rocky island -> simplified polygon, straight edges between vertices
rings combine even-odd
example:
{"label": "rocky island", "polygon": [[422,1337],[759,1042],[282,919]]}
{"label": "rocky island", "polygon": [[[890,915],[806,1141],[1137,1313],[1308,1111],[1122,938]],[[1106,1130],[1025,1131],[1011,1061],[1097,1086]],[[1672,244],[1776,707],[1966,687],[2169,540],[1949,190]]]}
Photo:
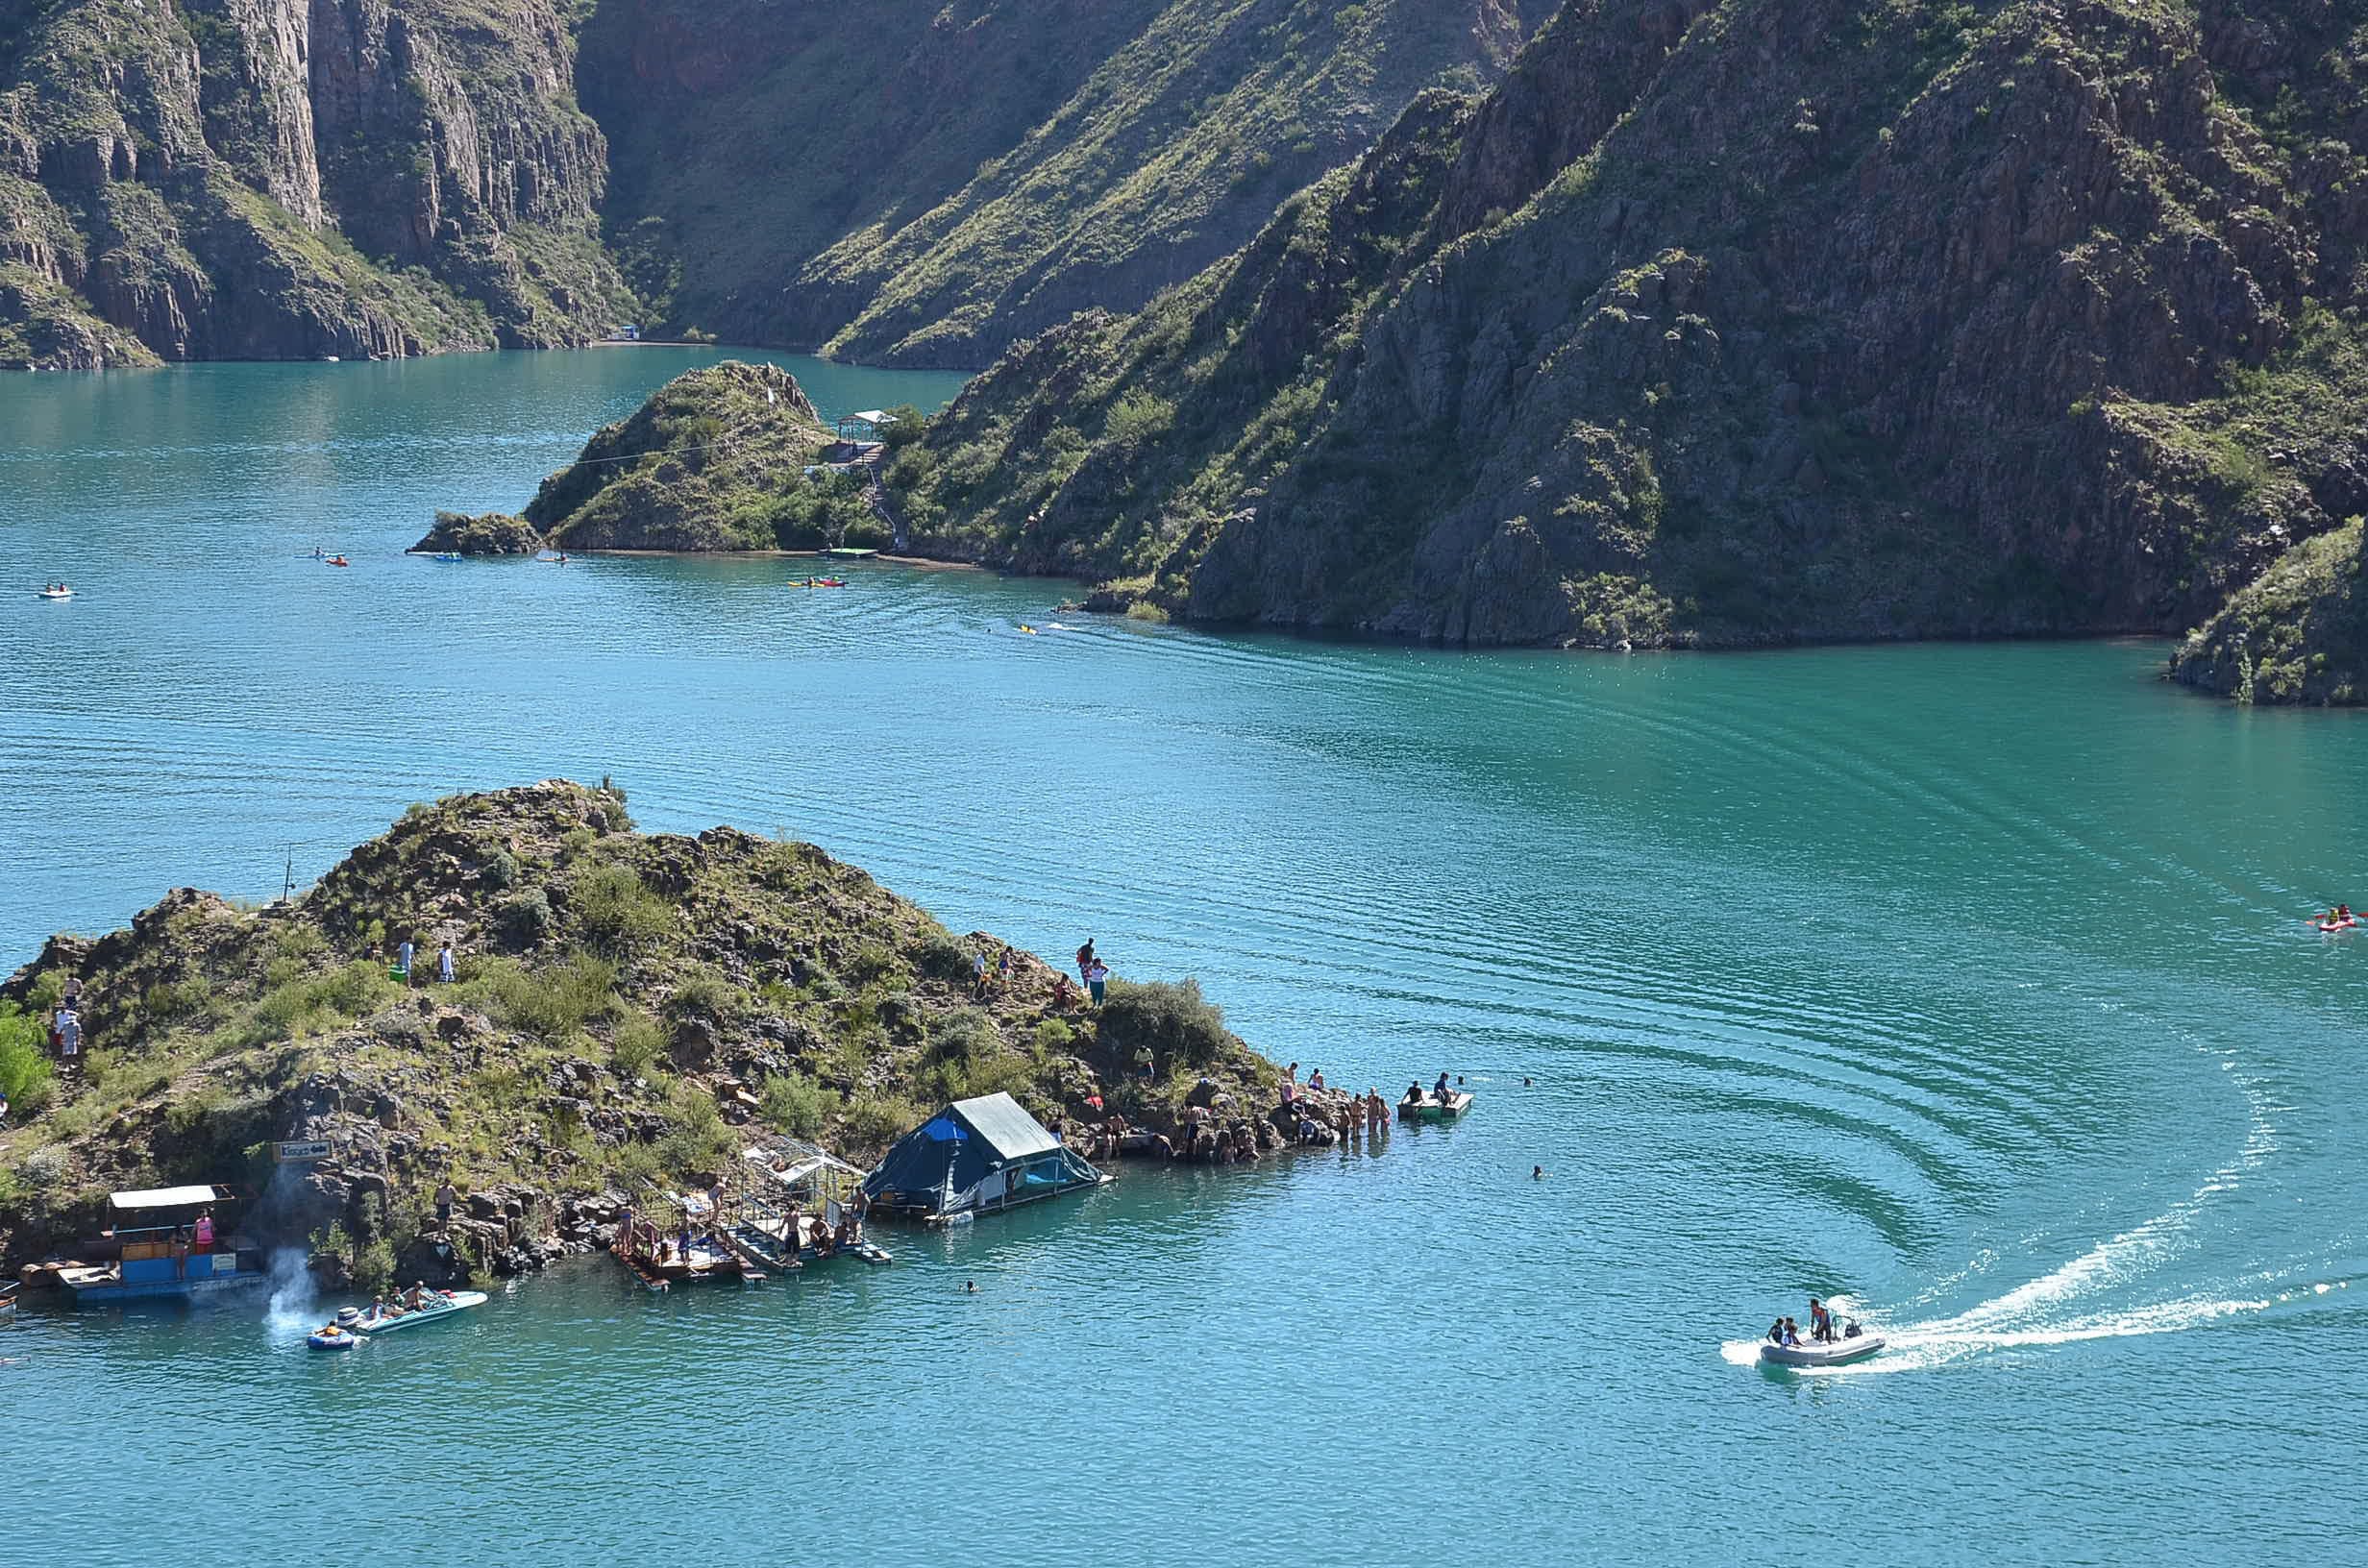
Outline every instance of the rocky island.
{"label": "rocky island", "polygon": [[545,479],[521,516],[442,513],[413,551],[486,554],[530,553],[545,548],[566,551],[625,550],[690,552],[883,546],[889,542],[886,525],[864,499],[872,478],[858,462],[826,465],[837,444],[794,376],[775,365],[728,361],[677,377],[633,414],[594,433],[575,462]]}
{"label": "rocky island", "polygon": [[[308,1246],[324,1275],[362,1282],[513,1272],[601,1242],[617,1215],[655,1192],[701,1189],[734,1167],[745,1134],[770,1127],[866,1163],[942,1102],[1002,1090],[1079,1144],[1113,1113],[1189,1154],[1194,1132],[1221,1117],[1255,1150],[1281,1142],[1266,1116],[1277,1071],[1229,1032],[1194,984],[1118,984],[1096,1010],[1029,955],[975,986],[973,955],[999,959],[1005,947],[984,932],[961,936],[818,847],[717,827],[695,838],[634,832],[620,791],[554,782],[419,805],[293,900],[253,908],[183,888],[105,938],[57,937],[0,989],[0,1065],[15,1092],[0,1145],[0,1256],[20,1264],[94,1229],[108,1190],[209,1181],[265,1189],[246,1227],[259,1243]],[[69,992],[79,997],[84,1065],[51,1068],[39,1024]],[[272,1178],[275,1140],[326,1143],[328,1158]],[[450,1226],[431,1225],[433,1192],[449,1181],[464,1199]],[[407,940],[417,954],[409,978],[391,973],[389,955]],[[453,982],[434,979],[445,947],[456,956]]]}

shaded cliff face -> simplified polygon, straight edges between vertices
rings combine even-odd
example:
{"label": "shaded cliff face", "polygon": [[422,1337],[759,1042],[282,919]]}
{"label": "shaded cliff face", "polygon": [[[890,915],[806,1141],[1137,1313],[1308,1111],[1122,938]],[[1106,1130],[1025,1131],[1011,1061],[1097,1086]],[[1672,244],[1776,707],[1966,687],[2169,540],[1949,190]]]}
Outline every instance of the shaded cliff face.
{"label": "shaded cliff face", "polygon": [[1459,115],[1419,105],[1356,167],[1295,197],[1257,241],[1131,317],[1082,320],[1014,352],[936,423],[908,504],[935,549],[1108,579],[1182,614],[1481,643],[1664,644],[2187,627],[2287,548],[2358,511],[2360,241],[2363,133],[2356,83],[2368,37],[2329,7],[2272,22],[2121,3],[1855,7],[1829,0],[1734,0],[1725,6],[1582,0],[1544,27],[1496,91]]}
{"label": "shaded cliff face", "polygon": [[0,363],[90,367],[168,359],[402,355],[446,349],[581,342],[629,307],[620,275],[599,246],[595,214],[604,191],[604,142],[572,100],[572,43],[551,0],[191,0],[176,7],[158,0],[14,0],[0,15]]}
{"label": "shaded cliff face", "polygon": [[1522,37],[1517,0],[1375,0],[1351,8],[1294,0],[966,0],[945,7],[875,8],[857,17],[791,17],[765,0],[604,0],[583,33],[582,93],[611,136],[617,183],[611,228],[653,265],[652,287],[673,287],[671,316],[741,341],[814,346],[866,361],[969,368],[1087,306],[1130,309],[1250,238],[1283,197],[1365,147],[1420,89],[1445,81],[1475,87],[1497,76]]}

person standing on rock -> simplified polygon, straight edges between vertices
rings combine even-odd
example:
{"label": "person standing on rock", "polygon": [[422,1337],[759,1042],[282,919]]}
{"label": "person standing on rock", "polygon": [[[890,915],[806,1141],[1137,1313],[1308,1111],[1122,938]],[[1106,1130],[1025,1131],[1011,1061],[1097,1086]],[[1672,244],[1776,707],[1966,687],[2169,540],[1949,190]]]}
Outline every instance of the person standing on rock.
{"label": "person standing on rock", "polygon": [[1081,983],[1091,981],[1090,970],[1097,961],[1094,939],[1089,938],[1074,955]]}
{"label": "person standing on rock", "polygon": [[400,972],[399,977],[407,985],[410,981],[415,949],[411,940],[407,936],[399,944],[396,955],[396,968]]}
{"label": "person standing on rock", "polygon": [[1093,1003],[1098,1006],[1104,1002],[1107,978],[1110,970],[1098,957],[1090,962],[1086,976],[1090,997]]}
{"label": "person standing on rock", "polygon": [[439,1184],[434,1195],[439,1229],[449,1232],[453,1209],[456,1196],[453,1184],[448,1179]]}
{"label": "person standing on rock", "polygon": [[456,980],[455,958],[451,944],[448,941],[440,946],[438,956],[438,978],[441,983],[452,983]]}
{"label": "person standing on rock", "polygon": [[983,999],[986,993],[988,982],[988,966],[984,951],[976,951],[972,955],[973,980],[972,992],[974,999]]}
{"label": "person standing on rock", "polygon": [[77,1015],[69,1009],[61,1009],[55,1018],[54,1031],[62,1066],[65,1067],[79,1067],[83,1031]]}

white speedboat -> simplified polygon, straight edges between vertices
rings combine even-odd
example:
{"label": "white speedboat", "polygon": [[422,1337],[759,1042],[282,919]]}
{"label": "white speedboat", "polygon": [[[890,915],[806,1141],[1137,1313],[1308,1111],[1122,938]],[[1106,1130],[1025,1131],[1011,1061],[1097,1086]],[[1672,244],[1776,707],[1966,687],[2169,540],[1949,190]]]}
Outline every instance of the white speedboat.
{"label": "white speedboat", "polygon": [[1764,1340],[1759,1348],[1761,1363],[1791,1367],[1813,1368],[1847,1365],[1872,1357],[1885,1347],[1886,1340],[1881,1335],[1862,1331],[1852,1324],[1841,1336],[1826,1341],[1804,1340],[1793,1346]]}
{"label": "white speedboat", "polygon": [[38,597],[55,601],[68,600],[74,597],[74,592],[70,587],[62,585],[46,586],[38,592]]}
{"label": "white speedboat", "polygon": [[452,1316],[464,1310],[483,1305],[488,1298],[485,1293],[473,1290],[432,1290],[426,1292],[422,1307],[378,1316],[364,1312],[348,1327],[365,1335],[378,1335]]}

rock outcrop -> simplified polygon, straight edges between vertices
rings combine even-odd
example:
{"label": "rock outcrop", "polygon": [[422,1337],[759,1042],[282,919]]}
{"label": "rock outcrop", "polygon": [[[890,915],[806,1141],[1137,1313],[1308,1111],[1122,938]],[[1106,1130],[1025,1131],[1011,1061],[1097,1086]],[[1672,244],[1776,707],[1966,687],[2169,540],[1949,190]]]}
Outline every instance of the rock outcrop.
{"label": "rock outcrop", "polygon": [[504,513],[467,514],[439,511],[429,532],[410,549],[412,553],[456,553],[466,555],[532,555],[546,547],[535,526],[522,518]]}
{"label": "rock outcrop", "polygon": [[[87,1069],[20,1092],[0,1140],[0,1252],[18,1262],[83,1233],[105,1190],[184,1181],[248,1182],[266,1193],[244,1228],[259,1244],[319,1242],[330,1273],[436,1279],[473,1270],[509,1273],[597,1243],[627,1203],[725,1178],[767,1129],[822,1141],[865,1162],[943,1100],[1003,1090],[1081,1141],[1116,1115],[1176,1147],[1215,1105],[1240,1119],[1270,1099],[1275,1070],[1243,1045],[1192,985],[1121,987],[1098,1015],[1023,954],[981,994],[972,986],[972,954],[1005,951],[985,932],[959,939],[921,910],[816,848],[718,827],[695,838],[633,833],[620,793],[555,782],[416,806],[385,835],[361,845],[297,899],[254,910],[185,888],[103,938],[58,937],[0,989],[0,1042],[79,983]],[[266,1147],[275,1139],[325,1141],[329,1159],[274,1172]],[[450,1226],[431,1224],[433,1192],[449,1180],[465,1195]],[[414,980],[390,973],[390,953],[415,943]],[[456,982],[431,982],[442,945],[456,954]]]}
{"label": "rock outcrop", "polygon": [[450,349],[581,343],[629,308],[629,292],[599,243],[596,214],[604,190],[605,142],[572,98],[573,43],[555,0],[192,0],[178,6],[133,0],[62,0],[0,22],[0,363],[80,368],[198,358],[383,357]]}
{"label": "rock outcrop", "polygon": [[2360,371],[2368,209],[2348,195],[2368,163],[2356,86],[2368,31],[2324,8],[2265,23],[2219,3],[2190,13],[2116,0],[2026,0],[1986,9],[1780,0],[1728,6],[1573,0],[1476,106],[1424,98],[1362,159],[1292,199],[1250,245],[1130,316],[1086,316],[1016,348],[935,423],[905,502],[921,550],[1084,576],[1181,616],[1491,645],[1702,646],[1788,640],[2178,630],[2201,622],[2289,548],[2358,512],[2368,380]]}
{"label": "rock outcrop", "polygon": [[2248,702],[2356,705],[2368,701],[2368,557],[2363,554],[2363,522],[2357,516],[2342,527],[2297,545],[2185,640],[2171,661],[2171,676],[2183,683]]}
{"label": "rock outcrop", "polygon": [[652,396],[634,414],[593,434],[576,462],[544,480],[523,516],[555,549],[691,551],[812,548],[801,532],[838,497],[827,476],[807,477],[833,440],[793,375],[775,366],[728,361],[680,376]]}

